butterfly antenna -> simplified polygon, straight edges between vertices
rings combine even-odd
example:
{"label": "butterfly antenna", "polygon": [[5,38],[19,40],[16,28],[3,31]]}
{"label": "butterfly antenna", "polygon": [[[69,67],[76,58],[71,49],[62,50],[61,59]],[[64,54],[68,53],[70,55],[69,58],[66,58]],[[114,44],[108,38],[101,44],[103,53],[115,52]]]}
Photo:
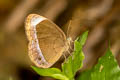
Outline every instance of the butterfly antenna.
{"label": "butterfly antenna", "polygon": [[70,27],[72,23],[72,20],[70,20],[68,24],[67,31],[67,37],[69,37],[70,29],[72,27]]}

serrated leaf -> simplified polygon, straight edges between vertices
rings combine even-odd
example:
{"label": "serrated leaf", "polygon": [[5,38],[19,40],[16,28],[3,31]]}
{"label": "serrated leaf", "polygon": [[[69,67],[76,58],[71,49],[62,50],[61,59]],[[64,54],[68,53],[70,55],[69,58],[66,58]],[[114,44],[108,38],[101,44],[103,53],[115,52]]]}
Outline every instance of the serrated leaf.
{"label": "serrated leaf", "polygon": [[89,31],[87,31],[83,33],[82,36],[77,38],[74,43],[74,49],[73,56],[71,56],[66,60],[68,61],[64,62],[64,64],[62,66],[63,73],[71,80],[74,80],[74,77],[77,71],[82,67],[83,63],[84,55],[82,49],[83,45],[84,45],[87,38],[88,32]]}
{"label": "serrated leaf", "polygon": [[105,55],[99,59],[98,64],[95,64],[97,65],[90,70],[82,73],[80,77],[79,76],[78,80],[120,80],[120,69],[117,63],[117,62],[112,54],[113,53],[109,50],[111,49],[108,49]]}
{"label": "serrated leaf", "polygon": [[32,67],[34,70],[35,71],[40,75],[43,76],[54,77],[52,78],[63,80],[69,80],[59,69],[55,68],[50,68],[44,69],[32,66]]}

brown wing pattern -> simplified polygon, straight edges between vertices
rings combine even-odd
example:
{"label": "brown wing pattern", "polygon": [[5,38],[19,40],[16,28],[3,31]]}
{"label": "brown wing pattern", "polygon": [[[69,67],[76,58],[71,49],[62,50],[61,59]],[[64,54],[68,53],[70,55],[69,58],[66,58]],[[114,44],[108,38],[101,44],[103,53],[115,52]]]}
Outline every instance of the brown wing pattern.
{"label": "brown wing pattern", "polygon": [[[66,44],[66,37],[62,30],[59,27],[49,20],[45,18],[35,14],[31,14],[33,15],[29,15],[26,21],[26,33],[29,41],[29,45],[28,46],[30,59],[39,67],[47,68],[51,66],[60,58],[63,53],[65,44]],[[42,18],[44,19],[41,19]]]}

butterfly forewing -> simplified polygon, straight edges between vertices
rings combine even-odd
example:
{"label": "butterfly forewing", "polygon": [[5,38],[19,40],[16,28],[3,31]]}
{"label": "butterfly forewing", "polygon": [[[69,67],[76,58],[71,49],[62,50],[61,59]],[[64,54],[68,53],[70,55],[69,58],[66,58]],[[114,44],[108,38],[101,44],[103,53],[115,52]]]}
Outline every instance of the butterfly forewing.
{"label": "butterfly forewing", "polygon": [[64,47],[66,43],[66,37],[62,30],[55,24],[51,21],[43,17],[36,14],[32,14],[28,16],[26,22],[26,33],[29,41],[29,45],[28,46],[30,59],[31,59],[33,63],[34,63],[39,67],[47,68],[53,65],[62,55],[65,48]]}

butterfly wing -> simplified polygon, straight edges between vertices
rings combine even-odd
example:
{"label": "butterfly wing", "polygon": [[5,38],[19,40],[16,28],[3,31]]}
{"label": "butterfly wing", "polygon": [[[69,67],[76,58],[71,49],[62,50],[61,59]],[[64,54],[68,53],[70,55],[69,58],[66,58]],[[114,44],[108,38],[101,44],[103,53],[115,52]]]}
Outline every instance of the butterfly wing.
{"label": "butterfly wing", "polygon": [[51,21],[44,17],[40,16],[36,14],[31,14],[27,17],[26,22],[26,24],[25,29],[26,27],[26,32],[29,42],[29,46],[28,44],[29,53],[28,51],[31,61],[32,59],[32,62],[36,64],[38,67],[47,68],[53,65],[61,56],[62,55],[65,48],[64,49],[66,42],[66,37],[63,31],[55,24]]}

